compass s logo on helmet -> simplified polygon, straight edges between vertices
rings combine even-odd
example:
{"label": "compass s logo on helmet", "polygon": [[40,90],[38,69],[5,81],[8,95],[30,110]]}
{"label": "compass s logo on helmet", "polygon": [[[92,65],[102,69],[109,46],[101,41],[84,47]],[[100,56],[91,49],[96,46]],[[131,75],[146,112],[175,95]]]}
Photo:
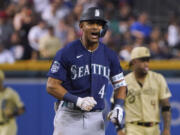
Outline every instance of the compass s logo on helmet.
{"label": "compass s logo on helmet", "polygon": [[105,35],[108,28],[107,21],[104,16],[103,10],[97,7],[91,7],[87,9],[82,13],[82,14],[80,18],[80,23],[84,21],[96,20],[99,21],[103,22],[104,26],[103,24],[103,28],[100,32],[100,37],[103,37]]}

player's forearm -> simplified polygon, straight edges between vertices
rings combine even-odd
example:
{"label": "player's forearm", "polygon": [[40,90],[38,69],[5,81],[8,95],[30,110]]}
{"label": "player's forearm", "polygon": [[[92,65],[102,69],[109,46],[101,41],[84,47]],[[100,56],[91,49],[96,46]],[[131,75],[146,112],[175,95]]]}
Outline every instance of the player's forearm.
{"label": "player's forearm", "polygon": [[163,121],[164,127],[164,129],[170,130],[171,120],[171,112],[169,111],[165,111],[167,112],[162,112]]}
{"label": "player's forearm", "polygon": [[60,88],[56,87],[57,88],[53,87],[47,87],[47,92],[51,95],[60,100],[62,100],[64,96],[67,92],[63,90],[59,87]]}
{"label": "player's forearm", "polygon": [[47,92],[51,95],[60,100],[62,100],[64,96],[67,92],[67,91],[64,87],[60,85],[61,81],[53,79],[54,78],[48,78],[47,85]]}
{"label": "player's forearm", "polygon": [[126,86],[123,86],[119,88],[114,91],[114,104],[113,108],[118,105],[119,107],[119,104],[122,108],[124,106],[124,102],[126,95]]}
{"label": "player's forearm", "polygon": [[76,104],[78,99],[78,97],[74,95],[73,95],[70,93],[61,85],[62,81],[49,77],[47,83],[47,92],[51,95],[60,100],[68,101]]}
{"label": "player's forearm", "polygon": [[126,86],[123,86],[119,88],[114,91],[114,99],[123,99],[123,101],[126,97]]}
{"label": "player's forearm", "polygon": [[161,107],[162,111],[161,109],[162,113],[164,127],[164,130],[170,130],[171,120],[171,108],[170,104],[169,99],[164,99],[160,101]]}

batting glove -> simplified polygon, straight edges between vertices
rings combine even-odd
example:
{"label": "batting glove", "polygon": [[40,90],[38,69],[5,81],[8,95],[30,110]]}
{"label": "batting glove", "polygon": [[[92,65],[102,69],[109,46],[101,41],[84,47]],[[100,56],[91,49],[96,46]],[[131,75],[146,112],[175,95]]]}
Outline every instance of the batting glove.
{"label": "batting glove", "polygon": [[82,108],[80,109],[84,111],[88,111],[92,110],[92,109],[97,103],[94,99],[93,97],[87,97],[83,98],[79,97],[76,104],[79,108]]}
{"label": "batting glove", "polygon": [[117,125],[121,125],[121,124],[123,117],[123,108],[119,105],[115,106],[115,107],[110,113],[109,111],[108,118],[112,123],[113,123]]}

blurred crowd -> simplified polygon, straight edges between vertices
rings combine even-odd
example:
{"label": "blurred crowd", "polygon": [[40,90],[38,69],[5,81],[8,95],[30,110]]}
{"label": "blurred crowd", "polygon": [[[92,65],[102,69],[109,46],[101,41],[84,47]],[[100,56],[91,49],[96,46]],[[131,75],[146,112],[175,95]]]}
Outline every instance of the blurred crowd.
{"label": "blurred crowd", "polygon": [[180,58],[180,34],[179,30],[180,26],[176,15],[169,17],[167,28],[163,29],[159,26],[153,24],[150,16],[147,12],[143,11],[136,12],[132,0],[0,0],[0,63],[12,63],[18,60],[51,60],[55,54],[57,50],[65,46],[69,42],[73,41],[81,36],[81,32],[79,28],[79,19],[83,10],[91,6],[97,5],[103,8],[105,12],[105,15],[108,21],[109,29],[106,34],[101,40],[118,53],[121,60],[130,61],[130,53],[133,48],[137,46],[145,46],[149,48],[153,59],[176,59]]}

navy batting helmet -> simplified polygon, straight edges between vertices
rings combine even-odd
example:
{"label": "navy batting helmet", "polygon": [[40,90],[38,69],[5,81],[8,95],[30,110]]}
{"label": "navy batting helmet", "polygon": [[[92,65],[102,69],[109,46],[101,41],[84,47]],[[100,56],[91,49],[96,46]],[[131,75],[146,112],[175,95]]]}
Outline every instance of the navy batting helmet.
{"label": "navy batting helmet", "polygon": [[85,10],[84,11],[81,16],[80,18],[80,22],[84,21],[93,20],[97,20],[101,21],[105,23],[107,23],[106,19],[105,21],[104,13],[103,13],[102,9],[101,9],[97,7],[91,7]]}
{"label": "navy batting helmet", "polygon": [[84,11],[81,16],[80,19],[80,23],[84,21],[88,21],[95,20],[100,21],[104,23],[103,28],[100,32],[100,37],[103,37],[105,34],[108,28],[107,23],[107,21],[104,16],[103,10],[97,7],[91,7],[85,10]]}

